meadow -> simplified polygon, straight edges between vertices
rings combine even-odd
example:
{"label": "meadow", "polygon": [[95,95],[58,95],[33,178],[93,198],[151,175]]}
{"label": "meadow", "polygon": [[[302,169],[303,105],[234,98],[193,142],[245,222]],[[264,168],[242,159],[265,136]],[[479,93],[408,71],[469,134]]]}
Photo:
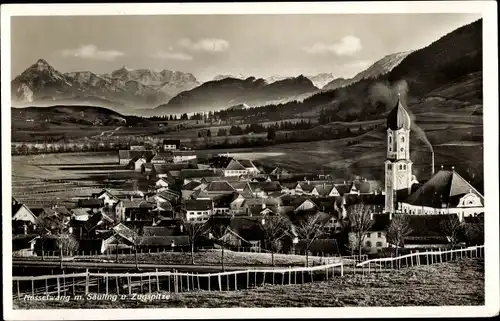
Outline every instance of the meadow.
{"label": "meadow", "polygon": [[127,299],[114,302],[108,300],[96,301],[58,301],[32,302],[14,299],[14,309],[78,308],[219,308],[250,307],[264,308],[269,307],[385,307],[408,306],[450,306],[467,305],[472,306],[485,305],[484,259],[463,259],[463,260],[383,272],[364,275],[346,275],[326,281],[293,285],[267,285],[253,289],[236,291],[210,292],[202,290],[186,293],[171,294],[170,299],[158,301],[146,301]]}

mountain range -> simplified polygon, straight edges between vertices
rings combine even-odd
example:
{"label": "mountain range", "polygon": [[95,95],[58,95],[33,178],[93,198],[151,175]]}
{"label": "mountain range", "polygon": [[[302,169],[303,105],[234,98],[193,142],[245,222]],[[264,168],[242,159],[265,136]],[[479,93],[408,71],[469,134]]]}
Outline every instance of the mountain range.
{"label": "mountain range", "polygon": [[319,91],[307,77],[301,75],[297,77],[289,78],[268,84],[265,79],[252,77],[244,79],[230,78],[225,78],[220,80],[207,82],[189,91],[185,91],[173,98],[166,104],[158,106],[155,110],[157,113],[166,114],[184,112],[205,112],[224,109],[240,104],[245,104],[251,107],[263,105],[272,102],[285,100],[298,95],[309,94]]}
{"label": "mountain range", "polygon": [[108,74],[99,75],[89,71],[82,71],[63,73],[59,72],[43,59],[39,60],[11,82],[12,99],[13,105],[19,107],[37,105],[43,106],[59,103],[78,105],[85,104],[106,107],[121,113],[136,113],[139,109],[151,108],[167,101],[182,91],[189,90],[200,84],[192,74],[175,71],[165,70],[157,72],[146,69],[131,70],[124,67]]}
{"label": "mountain range", "polygon": [[[419,96],[426,91],[437,90],[436,84],[453,86],[447,82],[450,75],[466,75],[463,70],[473,70],[468,73],[478,72],[476,66],[470,66],[470,59],[478,54],[465,44],[452,43],[451,39],[463,37],[463,29],[473,34],[475,24],[458,29],[427,47],[417,50],[387,55],[350,79],[336,78],[330,73],[324,73],[309,77],[302,75],[295,77],[273,76],[266,79],[252,77],[219,75],[212,80],[204,83],[199,82],[192,74],[169,70],[155,71],[147,69],[130,69],[125,66],[108,74],[98,74],[88,71],[79,71],[64,73],[59,72],[44,60],[40,59],[11,81],[13,107],[64,105],[78,105],[99,106],[111,109],[122,114],[133,114],[147,116],[196,112],[225,109],[242,104],[252,107],[274,104],[282,104],[295,101],[308,104],[312,101],[317,105],[331,106],[334,100],[337,107],[340,103],[338,96],[347,97],[353,92],[358,92],[361,83],[367,84],[380,79],[389,79],[393,81],[405,80],[410,86],[410,94]],[[473,98],[477,96],[476,90],[478,78],[473,77],[468,88],[474,88]],[[353,104],[346,111],[344,107],[340,112],[349,113],[356,109],[357,104]],[[357,94],[370,96],[370,90],[365,88]],[[442,68],[432,75],[431,67]],[[470,37],[464,41],[472,41],[476,38]]]}
{"label": "mountain range", "polygon": [[412,51],[407,51],[388,55],[377,61],[366,69],[362,71],[357,74],[352,78],[341,78],[333,79],[326,83],[322,88],[324,90],[332,90],[337,88],[344,87],[357,82],[363,79],[373,79],[385,74],[389,72],[393,69],[405,59]]}

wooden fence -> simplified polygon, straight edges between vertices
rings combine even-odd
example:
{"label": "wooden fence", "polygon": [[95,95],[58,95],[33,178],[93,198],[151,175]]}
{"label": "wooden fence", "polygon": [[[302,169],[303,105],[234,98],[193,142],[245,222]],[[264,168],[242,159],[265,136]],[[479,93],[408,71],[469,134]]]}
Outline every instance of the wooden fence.
{"label": "wooden fence", "polygon": [[79,295],[91,293],[104,294],[122,294],[163,292],[176,293],[202,290],[211,291],[229,291],[254,288],[268,284],[276,285],[295,284],[328,280],[336,276],[344,276],[344,270],[342,262],[314,267],[304,267],[268,269],[254,269],[215,273],[183,273],[175,271],[135,273],[95,273],[91,272],[55,275],[33,276],[13,276],[13,289],[14,297],[21,298],[26,295],[55,295],[59,296],[66,295]]}
{"label": "wooden fence", "polygon": [[379,271],[383,271],[423,265],[428,265],[436,263],[441,263],[456,260],[463,258],[473,258],[484,257],[484,245],[476,246],[471,247],[447,250],[441,250],[441,249],[422,252],[416,251],[405,255],[394,257],[373,259],[361,262],[356,265],[356,269],[353,269],[353,273],[360,272],[364,274],[365,270],[369,273]]}

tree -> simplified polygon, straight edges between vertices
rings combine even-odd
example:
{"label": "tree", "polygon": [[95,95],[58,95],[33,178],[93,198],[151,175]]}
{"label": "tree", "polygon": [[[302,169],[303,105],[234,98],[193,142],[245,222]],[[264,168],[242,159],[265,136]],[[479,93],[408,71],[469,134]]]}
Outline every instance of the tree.
{"label": "tree", "polygon": [[224,249],[223,238],[226,234],[228,230],[230,225],[231,219],[230,217],[222,216],[212,216],[207,222],[207,226],[212,236],[215,240],[219,241],[221,248],[221,259],[222,271],[224,271]]}
{"label": "tree", "polygon": [[207,230],[207,224],[205,223],[201,223],[193,221],[188,221],[185,216],[182,219],[182,223],[187,234],[191,248],[191,262],[194,266],[195,262],[194,257],[194,250],[195,244],[199,239]]}
{"label": "tree", "polygon": [[309,266],[308,261],[309,250],[313,242],[318,238],[324,233],[323,228],[326,222],[326,221],[322,219],[320,212],[316,212],[315,214],[306,214],[305,217],[300,218],[296,226],[296,231],[299,238],[305,241],[306,253],[306,266]]}
{"label": "tree", "polygon": [[470,222],[472,223],[468,223],[464,224],[464,235],[468,246],[481,245],[485,244],[484,243],[484,223],[480,222]]}
{"label": "tree", "polygon": [[353,244],[352,243],[353,249],[357,249],[360,257],[361,257],[364,240],[367,232],[372,226],[373,222],[371,218],[370,208],[361,202],[350,207],[348,215],[349,229],[354,235]]}
{"label": "tree", "polygon": [[395,215],[392,220],[390,225],[388,229],[387,237],[388,241],[396,246],[396,250],[395,255],[397,258],[398,254],[398,250],[400,246],[404,248],[404,238],[409,235],[412,231],[409,220],[408,216],[404,215]]}
{"label": "tree", "polygon": [[271,125],[268,129],[267,134],[267,139],[273,141],[275,140],[276,136],[276,129],[273,127]]}
{"label": "tree", "polygon": [[274,253],[278,251],[282,247],[281,239],[285,236],[288,229],[290,225],[290,221],[282,215],[278,215],[265,218],[260,223],[261,228],[264,234],[265,246],[271,250],[272,266],[274,266]]}
{"label": "tree", "polygon": [[441,220],[439,226],[443,233],[448,237],[449,237],[452,249],[454,249],[458,242],[464,231],[464,225],[459,220],[457,215],[450,215],[445,218]]}
{"label": "tree", "polygon": [[62,265],[64,252],[77,251],[79,246],[79,242],[69,233],[65,232],[60,234],[59,233],[57,241],[60,251],[60,263],[62,269]]}
{"label": "tree", "polygon": [[51,215],[47,213],[43,213],[37,218],[35,230],[40,240],[40,244],[42,256],[42,260],[44,260],[44,250],[43,246],[49,235],[57,235],[61,234],[65,230],[65,226],[63,221],[57,214]]}

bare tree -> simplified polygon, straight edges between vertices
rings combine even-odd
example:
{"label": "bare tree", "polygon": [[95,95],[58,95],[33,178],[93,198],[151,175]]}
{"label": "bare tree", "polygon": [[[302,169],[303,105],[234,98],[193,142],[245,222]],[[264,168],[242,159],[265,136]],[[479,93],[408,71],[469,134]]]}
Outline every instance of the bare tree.
{"label": "bare tree", "polygon": [[323,228],[326,222],[322,218],[320,212],[315,212],[317,213],[307,215],[307,216],[300,219],[296,226],[296,231],[300,239],[305,240],[306,254],[306,266],[309,266],[308,260],[309,250],[313,242],[323,234],[324,234]]}
{"label": "bare tree", "polygon": [[352,233],[354,233],[353,248],[357,249],[360,258],[361,257],[363,245],[366,234],[368,230],[372,227],[373,223],[371,216],[371,209],[363,203],[359,203],[354,205],[350,207],[348,215],[349,228]]}
{"label": "bare tree", "polygon": [[44,253],[44,244],[47,239],[50,235],[58,235],[63,232],[65,227],[62,219],[56,214],[51,215],[47,214],[43,214],[38,217],[36,222],[36,226],[35,230],[40,240],[40,244],[42,256],[42,260],[46,259],[45,258]]}
{"label": "bare tree", "polygon": [[398,251],[399,247],[404,247],[404,238],[410,234],[413,230],[410,227],[410,223],[409,219],[407,215],[395,215],[392,220],[390,224],[388,229],[387,236],[388,241],[396,246],[396,250],[395,254],[396,258],[398,255]]}
{"label": "bare tree", "polygon": [[224,249],[223,238],[226,234],[229,229],[230,225],[231,219],[230,217],[222,216],[212,216],[207,222],[208,229],[214,238],[220,242],[221,250],[221,259],[222,271],[224,271]]}
{"label": "bare tree", "polygon": [[448,237],[449,237],[452,249],[455,248],[458,242],[462,232],[464,231],[464,225],[459,220],[457,215],[450,215],[444,219],[440,221],[440,227],[443,233]]}
{"label": "bare tree", "polygon": [[194,266],[195,262],[194,255],[194,250],[195,244],[203,234],[207,231],[208,227],[206,223],[197,222],[193,221],[188,221],[185,216],[182,219],[182,223],[187,234],[191,248],[191,262]]}
{"label": "bare tree", "polygon": [[264,238],[266,245],[271,251],[272,266],[274,266],[274,253],[280,249],[282,244],[280,240],[286,235],[286,233],[290,226],[290,221],[282,215],[278,215],[272,216],[262,219],[260,223],[261,228],[264,233]]}

